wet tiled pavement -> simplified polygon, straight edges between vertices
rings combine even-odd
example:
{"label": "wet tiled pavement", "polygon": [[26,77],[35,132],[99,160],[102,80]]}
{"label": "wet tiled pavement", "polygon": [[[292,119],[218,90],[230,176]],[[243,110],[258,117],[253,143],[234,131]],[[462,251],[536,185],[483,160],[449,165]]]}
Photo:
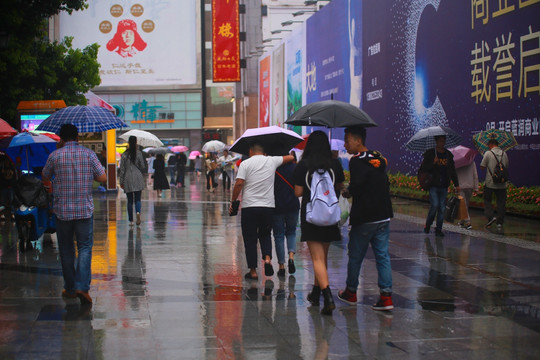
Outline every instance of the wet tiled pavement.
{"label": "wet tiled pavement", "polygon": [[[395,309],[391,312],[375,312],[370,307],[378,295],[374,255],[369,251],[361,273],[358,306],[348,306],[336,299],[337,308],[332,316],[323,316],[304,299],[314,280],[306,244],[299,243],[296,259],[297,272],[284,278],[264,277],[259,267],[259,280],[254,282],[242,279],[246,269],[239,218],[226,215],[230,194],[205,192],[202,185],[192,180],[186,188],[168,190],[160,200],[151,190],[143,193],[143,222],[139,228],[128,227],[124,194],[95,194],[95,242],[92,268],[93,278],[90,294],[95,298],[93,308],[82,307],[77,300],[62,300],[61,295],[63,284],[55,239],[36,242],[37,249],[20,254],[16,251],[16,227],[1,225],[0,233],[0,359],[220,359],[419,359],[540,359],[540,221],[508,218],[504,235],[481,230],[481,213],[474,213],[475,230],[467,231],[445,224],[446,236],[442,239],[421,232],[426,205],[395,198],[396,218],[392,220],[390,249],[393,271]],[[331,245],[329,257],[330,284],[335,295],[345,282],[347,257],[346,248],[347,235],[344,227],[344,241]]]}

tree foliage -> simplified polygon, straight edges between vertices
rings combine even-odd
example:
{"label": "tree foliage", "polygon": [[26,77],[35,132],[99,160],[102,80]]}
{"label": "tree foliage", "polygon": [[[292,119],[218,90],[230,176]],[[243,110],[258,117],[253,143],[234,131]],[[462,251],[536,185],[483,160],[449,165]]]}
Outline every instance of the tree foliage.
{"label": "tree foliage", "polygon": [[0,32],[7,32],[9,36],[7,47],[0,49],[0,82],[2,86],[2,93],[0,97],[0,116],[14,125],[17,114],[16,107],[20,100],[48,100],[63,99],[68,105],[87,104],[83,94],[100,83],[99,70],[99,65],[97,61],[98,45],[94,44],[82,49],[72,49],[72,38],[66,38],[60,42],[49,42],[47,36],[48,18],[62,11],[70,12],[77,10],[83,10],[88,7],[86,0],[5,0],[0,2]]}

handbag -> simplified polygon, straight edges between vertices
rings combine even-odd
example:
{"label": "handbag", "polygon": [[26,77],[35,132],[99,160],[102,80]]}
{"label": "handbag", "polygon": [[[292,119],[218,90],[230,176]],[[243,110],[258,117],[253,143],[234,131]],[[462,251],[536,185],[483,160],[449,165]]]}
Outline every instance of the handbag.
{"label": "handbag", "polygon": [[464,220],[469,218],[468,210],[467,207],[465,199],[463,196],[458,196],[459,201],[458,210],[456,215],[456,219],[459,220]]}
{"label": "handbag", "polygon": [[417,176],[420,187],[424,190],[427,191],[429,190],[432,184],[433,180],[433,173],[422,170],[418,170]]}
{"label": "handbag", "polygon": [[459,207],[459,198],[456,196],[451,196],[448,200],[446,204],[445,215],[445,220],[449,222],[453,223],[457,216],[457,214]]}
{"label": "handbag", "polygon": [[343,196],[339,196],[339,206],[341,210],[341,218],[338,224],[339,226],[343,226],[347,223],[350,213],[350,203],[348,199]]}

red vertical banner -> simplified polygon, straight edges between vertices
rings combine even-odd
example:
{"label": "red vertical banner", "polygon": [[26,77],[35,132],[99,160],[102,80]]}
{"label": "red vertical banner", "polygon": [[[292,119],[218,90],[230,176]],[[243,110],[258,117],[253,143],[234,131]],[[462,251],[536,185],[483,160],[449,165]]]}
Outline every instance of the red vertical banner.
{"label": "red vertical banner", "polygon": [[271,110],[270,89],[270,75],[271,57],[270,55],[259,61],[259,127],[265,127],[269,126],[270,114]]}
{"label": "red vertical banner", "polygon": [[213,61],[213,82],[235,82],[240,81],[240,65],[239,42],[239,7],[238,0],[212,0],[212,11]]}

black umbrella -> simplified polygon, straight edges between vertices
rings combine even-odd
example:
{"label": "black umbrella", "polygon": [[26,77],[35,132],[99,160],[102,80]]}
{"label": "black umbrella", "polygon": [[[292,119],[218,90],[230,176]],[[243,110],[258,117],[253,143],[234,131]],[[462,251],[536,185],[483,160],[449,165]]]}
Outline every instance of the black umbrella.
{"label": "black umbrella", "polygon": [[370,127],[379,126],[370,117],[368,114],[361,109],[351,104],[335,100],[326,100],[305,105],[294,113],[289,118],[285,123],[290,125],[305,126],[324,126],[330,128],[356,126]]}
{"label": "black umbrella", "polygon": [[268,155],[275,156],[287,155],[292,148],[303,140],[301,136],[292,131],[276,126],[250,129],[246,130],[242,136],[236,140],[229,150],[229,151],[246,155],[249,155],[249,149],[255,142],[263,146],[265,151]]}

